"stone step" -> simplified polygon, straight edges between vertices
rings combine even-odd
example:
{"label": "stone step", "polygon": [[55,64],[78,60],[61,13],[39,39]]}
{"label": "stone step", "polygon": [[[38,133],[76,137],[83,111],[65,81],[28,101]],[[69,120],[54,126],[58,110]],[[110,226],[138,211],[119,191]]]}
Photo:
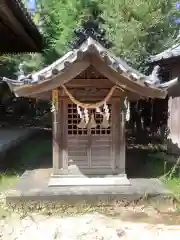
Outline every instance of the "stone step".
{"label": "stone step", "polygon": [[68,186],[125,186],[130,185],[130,183],[126,176],[122,176],[124,177],[103,177],[105,178],[98,177],[94,177],[90,178],[86,177],[82,178],[74,178],[70,177],[70,178],[51,177],[48,184],[49,187]]}

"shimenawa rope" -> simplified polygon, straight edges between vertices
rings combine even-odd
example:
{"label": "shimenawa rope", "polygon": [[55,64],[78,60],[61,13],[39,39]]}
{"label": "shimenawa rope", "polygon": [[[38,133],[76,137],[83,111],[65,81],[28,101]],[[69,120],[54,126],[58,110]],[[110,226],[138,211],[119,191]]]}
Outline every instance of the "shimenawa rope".
{"label": "shimenawa rope", "polygon": [[73,103],[85,109],[94,109],[102,107],[105,103],[109,101],[109,100],[113,94],[116,88],[117,89],[118,87],[116,85],[112,87],[106,97],[101,101],[94,103],[83,103],[74,98],[74,97],[68,90],[65,85],[62,85],[62,87],[67,95]]}

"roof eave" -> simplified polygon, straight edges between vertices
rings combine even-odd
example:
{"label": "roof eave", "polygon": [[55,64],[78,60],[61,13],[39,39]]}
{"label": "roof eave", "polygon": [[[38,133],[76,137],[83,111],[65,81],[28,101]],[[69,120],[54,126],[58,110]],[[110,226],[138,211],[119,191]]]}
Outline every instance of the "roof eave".
{"label": "roof eave", "polygon": [[[42,36],[35,25],[30,16],[30,15],[19,0],[11,0],[7,1],[3,0],[5,1],[1,1],[0,8],[0,16],[1,20],[7,28],[10,33],[15,35],[17,40],[19,39],[19,47],[17,46],[16,45],[16,49],[10,51],[6,50],[5,53],[9,53],[34,52],[41,52],[43,48],[43,43],[44,41]],[[21,47],[22,43],[23,47]],[[11,48],[12,50],[12,45]],[[20,50],[23,49],[22,51]]]}
{"label": "roof eave", "polygon": [[[134,91],[140,95],[145,97],[156,98],[165,98],[167,94],[166,91],[159,89],[154,86],[147,85],[145,82],[147,76],[142,74],[130,67],[120,59],[115,58],[108,50],[103,48],[101,45],[91,38],[88,38],[79,48],[72,51],[68,53],[63,57],[44,69],[31,75],[31,79],[26,76],[25,82],[29,81],[31,83],[17,87],[18,82],[11,82],[11,87],[16,94],[21,95],[32,95],[51,90],[54,88],[66,83],[79,74],[89,66],[93,64],[98,69],[108,78],[116,84],[119,85],[127,90]],[[95,61],[92,60],[91,56],[95,57]],[[8,81],[10,85],[10,80],[8,80]]]}

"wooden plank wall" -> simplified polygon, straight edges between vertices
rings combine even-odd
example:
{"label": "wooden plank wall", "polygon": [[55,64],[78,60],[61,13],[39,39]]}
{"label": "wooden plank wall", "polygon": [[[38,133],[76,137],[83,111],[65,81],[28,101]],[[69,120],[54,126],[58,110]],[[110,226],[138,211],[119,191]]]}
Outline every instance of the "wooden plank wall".
{"label": "wooden plank wall", "polygon": [[[179,89],[173,89],[172,93],[171,93],[173,97],[169,97],[168,104],[168,126],[167,124],[168,130],[168,152],[174,154],[180,154],[180,96],[179,98],[180,94]],[[179,63],[177,62],[173,62],[168,64],[169,69],[171,70],[169,78],[171,78],[169,80],[173,79],[180,76],[180,72]]]}
{"label": "wooden plank wall", "polygon": [[168,150],[170,153],[179,154],[180,152],[180,97],[178,97],[174,98],[170,97],[168,103],[168,140]]}

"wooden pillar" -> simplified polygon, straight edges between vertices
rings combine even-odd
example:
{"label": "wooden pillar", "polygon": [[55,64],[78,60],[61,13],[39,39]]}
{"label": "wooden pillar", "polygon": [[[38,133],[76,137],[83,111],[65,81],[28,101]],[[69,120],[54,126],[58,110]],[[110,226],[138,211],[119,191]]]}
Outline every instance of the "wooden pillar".
{"label": "wooden pillar", "polygon": [[179,120],[180,112],[179,108],[180,104],[180,97],[170,97],[168,101],[168,126],[167,147],[168,153],[173,154],[180,155],[180,127]]}
{"label": "wooden pillar", "polygon": [[120,167],[124,172],[125,174],[126,172],[126,146],[125,129],[126,126],[125,125],[126,121],[125,116],[126,110],[125,112],[124,100],[123,103],[121,106],[122,106],[120,110],[120,161],[121,159],[120,163]]}
{"label": "wooden pillar", "polygon": [[118,101],[114,104],[113,111],[113,115],[114,115],[112,119],[113,123],[113,136],[114,134],[113,140],[115,143],[115,163],[116,169],[120,169],[120,173],[125,174],[125,154],[126,150],[125,141],[125,114],[124,103],[124,99],[120,99],[120,101]]}
{"label": "wooden pillar", "polygon": [[53,174],[57,174],[60,168],[62,168],[63,159],[63,155],[61,149],[61,142],[63,135],[62,137],[61,128],[61,117],[63,116],[60,116],[61,110],[61,102],[59,98],[59,91],[60,90],[56,89],[52,91],[52,98],[53,110],[52,109],[53,120],[52,129],[53,141],[52,145],[53,149]]}

